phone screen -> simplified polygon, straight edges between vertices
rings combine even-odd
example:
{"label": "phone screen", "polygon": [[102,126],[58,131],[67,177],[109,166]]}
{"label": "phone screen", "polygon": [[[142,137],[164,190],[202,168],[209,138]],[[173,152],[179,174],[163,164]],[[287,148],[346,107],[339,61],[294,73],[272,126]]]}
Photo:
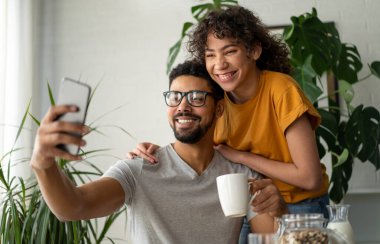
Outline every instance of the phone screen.
{"label": "phone screen", "polygon": [[[85,122],[91,89],[89,85],[83,83],[69,78],[64,78],[60,85],[57,103],[57,105],[74,105],[79,108],[79,112],[73,112],[67,113],[58,118],[58,120],[66,121],[76,123],[84,124]],[[76,156],[79,152],[79,148],[77,145],[73,145],[58,145],[58,149],[59,148],[66,151]],[[72,134],[79,137],[80,137],[80,134]]]}

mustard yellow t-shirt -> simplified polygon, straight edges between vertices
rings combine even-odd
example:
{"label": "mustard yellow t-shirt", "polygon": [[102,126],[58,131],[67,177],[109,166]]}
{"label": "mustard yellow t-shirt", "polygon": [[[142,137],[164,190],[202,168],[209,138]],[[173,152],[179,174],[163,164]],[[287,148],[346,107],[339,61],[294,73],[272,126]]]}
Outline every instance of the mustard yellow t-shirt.
{"label": "mustard yellow t-shirt", "polygon": [[[288,147],[285,135],[285,130],[298,118],[307,113],[314,131],[319,126],[321,119],[317,111],[303,93],[296,82],[289,76],[281,73],[269,71],[262,71],[259,81],[258,90],[255,96],[251,99],[243,104],[234,104],[225,93],[225,110],[223,115],[217,122],[214,139],[215,144],[225,144],[235,149],[243,151],[249,151],[255,154],[260,155],[269,159],[280,161],[287,163],[293,163]],[[273,179],[274,184],[278,187],[284,199],[288,203],[295,203],[306,199],[318,197],[327,193],[328,189],[328,178],[325,167],[322,163],[323,173],[323,184],[320,190],[316,191],[307,191],[275,179]]]}

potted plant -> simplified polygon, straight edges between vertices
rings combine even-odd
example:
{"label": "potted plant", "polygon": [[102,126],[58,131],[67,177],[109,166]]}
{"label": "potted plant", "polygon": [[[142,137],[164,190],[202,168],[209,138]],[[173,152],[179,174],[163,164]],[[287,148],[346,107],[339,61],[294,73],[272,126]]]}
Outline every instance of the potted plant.
{"label": "potted plant", "polygon": [[[22,163],[29,163],[29,159],[23,158],[18,159],[12,155],[18,151],[23,150],[23,148],[13,148],[0,158],[0,187],[3,193],[0,199],[1,213],[0,232],[0,243],[15,243],[19,244],[24,243],[65,243],[69,244],[76,243],[100,243],[105,240],[114,243],[107,233],[117,217],[125,210],[125,207],[105,218],[104,223],[100,224],[97,219],[81,221],[60,222],[52,213],[43,199],[39,188],[35,178],[25,179],[18,177],[10,177],[10,170],[15,164]],[[63,169],[70,179],[77,183],[83,183],[89,180],[93,176],[101,177],[102,173],[90,160],[90,155],[93,159],[98,153],[105,151],[103,149],[90,151],[81,151],[82,156],[85,156],[85,160],[74,164],[65,160],[58,159],[57,164]],[[21,121],[15,140],[15,143],[23,131],[25,122],[29,118],[33,119],[39,126],[39,121],[29,112],[30,102]],[[55,104],[49,84],[48,89],[52,106]],[[91,129],[99,132],[99,126],[90,123]],[[84,170],[83,164],[87,168]],[[78,168],[79,165],[83,166]]]}
{"label": "potted plant", "polygon": [[[332,23],[324,23],[317,17],[317,11],[313,8],[311,13],[291,17],[291,24],[285,28],[281,38],[287,43],[291,54],[290,58],[293,71],[292,75],[319,112],[322,118],[321,126],[316,130],[319,153],[321,159],[326,153],[331,153],[332,163],[332,171],[329,194],[331,200],[337,203],[341,201],[348,189],[348,184],[352,174],[354,160],[357,159],[363,162],[371,162],[375,167],[377,171],[380,167],[380,154],[379,150],[380,138],[380,113],[376,108],[360,104],[356,106],[352,103],[354,95],[354,85],[371,76],[380,77],[380,62],[376,61],[368,65],[369,75],[359,79],[358,74],[363,66],[359,53],[355,45],[341,42],[338,31]],[[193,6],[191,11],[195,21],[199,21],[211,11],[215,9],[220,9],[230,5],[237,4],[237,1],[229,0],[213,0],[212,2]],[[183,26],[180,39],[170,48],[167,63],[167,71],[170,70],[181,48],[182,44],[189,33],[194,23],[186,21]],[[334,85],[327,96],[322,91],[327,89],[323,77],[327,75]],[[338,94],[345,103],[340,105],[340,99],[335,99]],[[323,100],[327,101],[323,107]]]}

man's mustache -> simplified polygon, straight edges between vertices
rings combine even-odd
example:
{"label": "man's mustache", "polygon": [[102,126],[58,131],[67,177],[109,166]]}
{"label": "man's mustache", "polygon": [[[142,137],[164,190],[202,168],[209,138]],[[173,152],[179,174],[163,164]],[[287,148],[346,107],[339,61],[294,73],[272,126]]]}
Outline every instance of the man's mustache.
{"label": "man's mustache", "polygon": [[179,117],[189,117],[191,118],[200,120],[201,118],[202,117],[189,113],[180,113],[176,114],[173,118],[173,119],[177,119]]}

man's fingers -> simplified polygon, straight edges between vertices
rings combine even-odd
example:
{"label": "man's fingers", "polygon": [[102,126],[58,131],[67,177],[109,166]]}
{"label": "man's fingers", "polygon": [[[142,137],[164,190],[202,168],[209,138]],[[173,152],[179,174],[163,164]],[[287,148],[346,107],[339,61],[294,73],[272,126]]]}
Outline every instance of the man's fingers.
{"label": "man's fingers", "polygon": [[47,113],[43,119],[42,118],[41,124],[51,122],[55,120],[60,116],[61,116],[66,113],[71,112],[77,112],[78,110],[79,109],[75,106],[71,105],[56,105],[58,106],[54,106],[50,107]]}
{"label": "man's fingers", "polygon": [[55,157],[58,157],[67,160],[71,161],[82,160],[82,157],[77,155],[73,155],[63,150],[61,150],[57,148],[53,148],[52,147],[51,152]]}
{"label": "man's fingers", "polygon": [[274,197],[265,198],[264,200],[260,199],[259,198],[260,202],[257,201],[261,194],[259,194],[253,202],[252,205],[254,206],[254,210],[257,212],[267,212],[271,211],[276,210],[277,206],[278,201],[279,200]]}
{"label": "man's fingers", "polygon": [[250,182],[251,186],[253,190],[253,191],[257,191],[262,189],[273,184],[271,179],[251,179],[249,180]]}
{"label": "man's fingers", "polygon": [[53,134],[48,134],[44,136],[44,137],[40,139],[40,144],[45,148],[56,147],[57,145],[64,144],[70,144],[80,146],[84,146],[86,143],[82,138],[67,134],[61,133],[55,133]]}

